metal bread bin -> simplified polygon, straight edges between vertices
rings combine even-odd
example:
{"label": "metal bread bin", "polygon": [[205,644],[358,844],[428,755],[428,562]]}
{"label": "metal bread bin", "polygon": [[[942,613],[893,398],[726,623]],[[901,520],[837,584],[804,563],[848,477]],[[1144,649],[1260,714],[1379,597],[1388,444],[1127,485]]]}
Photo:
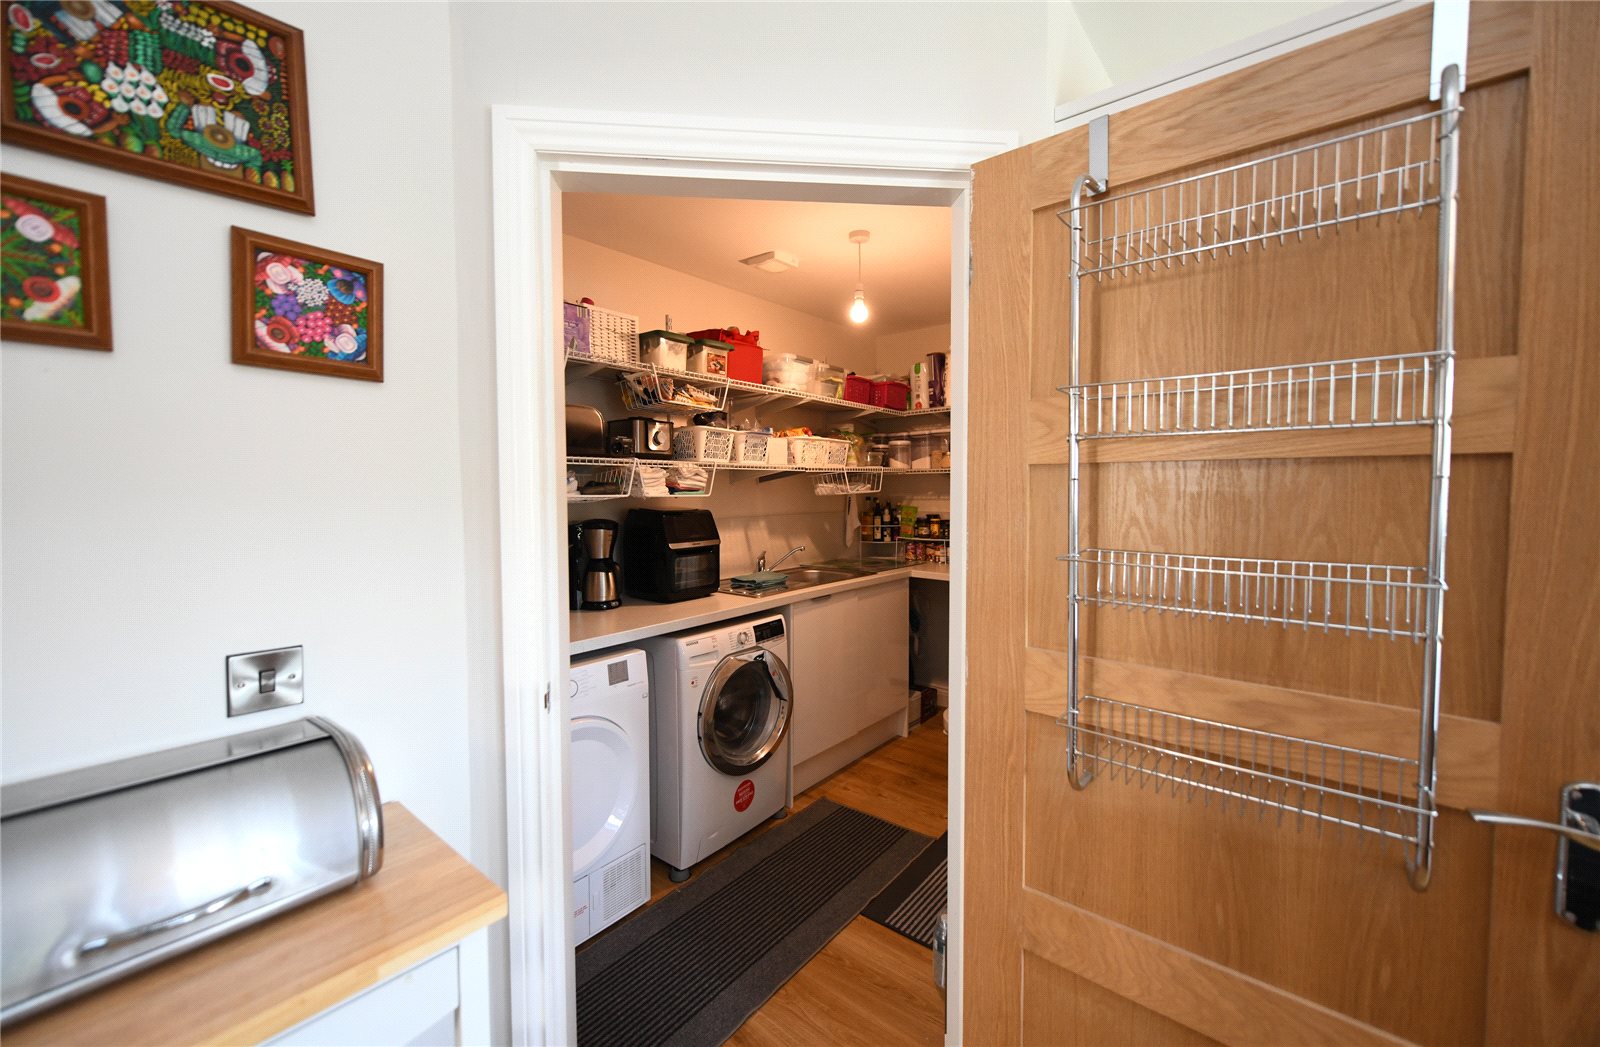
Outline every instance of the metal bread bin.
{"label": "metal bread bin", "polygon": [[376,781],[365,751],[354,737],[322,717],[308,719],[15,784],[0,791],[0,1022],[11,1022],[375,874],[382,863],[382,817]]}

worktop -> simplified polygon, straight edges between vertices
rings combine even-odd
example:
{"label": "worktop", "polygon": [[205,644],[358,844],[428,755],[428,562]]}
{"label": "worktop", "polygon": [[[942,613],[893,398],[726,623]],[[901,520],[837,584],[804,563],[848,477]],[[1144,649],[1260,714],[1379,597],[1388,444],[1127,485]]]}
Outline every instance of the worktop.
{"label": "worktop", "polygon": [[625,597],[622,606],[608,611],[570,611],[569,655],[577,655],[734,618],[761,613],[839,592],[869,587],[904,578],[949,581],[949,565],[915,564],[836,582],[751,597],[719,593],[707,597],[674,603],[658,603]]}
{"label": "worktop", "polygon": [[392,801],[384,805],[384,866],[372,878],[123,979],[5,1030],[6,1047],[30,1044],[162,1044],[261,1043],[382,982],[507,916],[507,895],[403,807]]}

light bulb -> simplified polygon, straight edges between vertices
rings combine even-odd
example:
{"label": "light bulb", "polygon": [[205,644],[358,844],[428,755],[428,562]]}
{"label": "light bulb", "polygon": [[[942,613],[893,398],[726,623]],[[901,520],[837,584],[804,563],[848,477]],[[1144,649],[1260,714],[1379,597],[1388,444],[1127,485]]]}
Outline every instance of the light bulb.
{"label": "light bulb", "polygon": [[854,297],[849,309],[849,317],[852,322],[859,324],[865,322],[869,316],[869,311],[865,299],[863,289],[859,288],[854,293]]}

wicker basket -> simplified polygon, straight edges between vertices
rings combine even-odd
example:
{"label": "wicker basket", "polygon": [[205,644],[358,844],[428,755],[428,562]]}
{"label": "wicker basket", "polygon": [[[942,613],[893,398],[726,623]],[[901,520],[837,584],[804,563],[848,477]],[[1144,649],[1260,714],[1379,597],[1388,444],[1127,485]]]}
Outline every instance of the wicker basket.
{"label": "wicker basket", "polygon": [[638,327],[637,317],[592,306],[587,307],[589,314],[589,337],[590,355],[598,359],[619,363],[635,363],[639,362]]}

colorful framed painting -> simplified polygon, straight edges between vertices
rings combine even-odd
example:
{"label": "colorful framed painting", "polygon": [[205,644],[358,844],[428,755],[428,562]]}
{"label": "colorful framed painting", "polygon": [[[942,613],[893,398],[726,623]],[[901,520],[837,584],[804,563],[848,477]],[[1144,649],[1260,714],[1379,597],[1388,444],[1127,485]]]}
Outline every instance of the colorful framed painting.
{"label": "colorful framed painting", "polygon": [[0,128],[8,142],[306,214],[314,213],[302,32],[235,3],[173,0],[57,2],[4,1],[1,23],[8,47],[0,71]]}
{"label": "colorful framed painting", "polygon": [[103,197],[0,173],[0,338],[98,350],[112,350],[112,339],[105,203]]}
{"label": "colorful framed painting", "polygon": [[235,363],[382,382],[382,264],[236,227],[232,230],[234,359]]}

